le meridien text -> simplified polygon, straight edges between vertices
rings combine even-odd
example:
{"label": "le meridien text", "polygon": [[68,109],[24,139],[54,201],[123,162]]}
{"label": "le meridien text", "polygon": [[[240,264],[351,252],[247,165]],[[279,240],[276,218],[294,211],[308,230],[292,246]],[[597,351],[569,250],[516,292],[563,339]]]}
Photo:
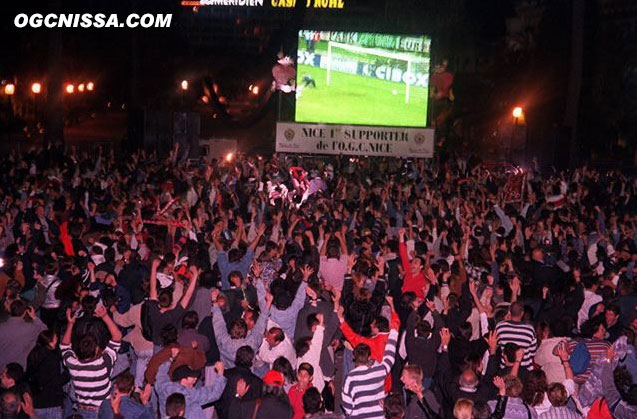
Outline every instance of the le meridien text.
{"label": "le meridien text", "polygon": [[172,20],[172,14],[144,14],[140,15],[135,13],[130,14],[121,20],[117,14],[106,14],[102,13],[92,14],[88,13],[80,14],[55,14],[53,13],[44,15],[37,13],[29,15],[22,13],[14,17],[14,25],[18,28],[39,28],[43,27],[48,28],[154,28],[169,28]]}

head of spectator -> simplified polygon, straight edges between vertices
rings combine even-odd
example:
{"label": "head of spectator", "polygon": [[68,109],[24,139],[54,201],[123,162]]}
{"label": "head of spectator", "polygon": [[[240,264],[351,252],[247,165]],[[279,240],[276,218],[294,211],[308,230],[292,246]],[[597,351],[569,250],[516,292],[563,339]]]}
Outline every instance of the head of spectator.
{"label": "head of spectator", "polygon": [[581,280],[586,290],[588,290],[594,293],[596,292],[599,286],[599,277],[591,273],[586,273],[586,274],[582,276]]}
{"label": "head of spectator", "polygon": [[552,406],[557,407],[562,407],[567,405],[568,401],[568,394],[563,384],[555,382],[548,385],[546,392],[548,398]]}
{"label": "head of spectator", "polygon": [[173,381],[178,382],[182,386],[188,388],[194,388],[200,376],[201,371],[190,369],[187,365],[183,365],[178,367],[173,371],[172,376]]}
{"label": "head of spectator", "polygon": [[27,316],[27,311],[29,307],[27,303],[24,300],[20,299],[16,299],[11,303],[9,312],[12,317],[23,317]]}
{"label": "head of spectator", "polygon": [[380,333],[388,333],[389,331],[389,322],[386,317],[382,316],[377,316],[372,320],[371,327],[371,332],[372,336],[376,336]]}
{"label": "head of spectator", "polygon": [[91,295],[87,295],[89,296],[84,297],[81,301],[82,310],[84,314],[84,316],[90,317],[94,316],[99,300],[95,297]]}
{"label": "head of spectator", "polygon": [[251,308],[247,308],[249,309],[245,309],[243,313],[242,318],[246,324],[247,330],[252,330],[255,326],[258,319],[259,315],[256,311]]}
{"label": "head of spectator", "polygon": [[507,375],[504,379],[505,386],[506,390],[506,396],[511,397],[520,397],[522,393],[523,389],[523,385],[521,381],[517,376]]}
{"label": "head of spectator", "polygon": [[159,311],[163,313],[170,310],[173,302],[173,293],[171,289],[163,289],[158,292]]}
{"label": "head of spectator", "polygon": [[278,371],[274,370],[269,370],[265,375],[263,379],[263,391],[264,397],[269,395],[274,397],[286,404],[289,404],[289,400],[284,388],[285,380],[283,374]]}
{"label": "head of spectator", "polygon": [[431,336],[432,332],[432,327],[428,320],[422,319],[420,319],[417,324],[416,327],[416,331],[419,338],[427,339]]}
{"label": "head of spectator", "polygon": [[2,395],[0,399],[0,417],[5,418],[19,418],[19,414],[21,410],[21,399],[19,394],[13,391],[5,391]]}
{"label": "head of spectator", "polygon": [[246,345],[237,349],[235,360],[235,364],[237,367],[252,368],[253,363],[255,354],[253,349],[250,346]]}
{"label": "head of spectator", "polygon": [[166,402],[166,415],[172,419],[182,418],[185,414],[186,405],[185,396],[180,393],[173,393],[167,397]]}
{"label": "head of spectator", "polygon": [[454,406],[453,410],[453,414],[455,419],[473,419],[474,417],[473,411],[474,403],[472,400],[462,398],[457,400]]}
{"label": "head of spectator", "polygon": [[367,344],[361,343],[355,347],[353,353],[354,363],[356,367],[360,366],[369,365],[371,353],[371,349]]}
{"label": "head of spectator", "polygon": [[632,406],[637,406],[637,386],[630,371],[625,366],[618,366],[613,372],[613,379],[615,386],[619,392],[622,400]]}
{"label": "head of spectator", "polygon": [[546,374],[542,369],[535,369],[530,371],[529,372],[525,379],[523,387],[522,398],[527,405],[532,406],[536,406],[542,403],[544,399],[548,386]]}
{"label": "head of spectator", "polygon": [[510,320],[518,322],[522,321],[525,312],[523,303],[518,301],[515,301],[510,305],[509,310],[509,316],[508,316]]}
{"label": "head of spectator", "polygon": [[245,320],[241,319],[235,319],[231,324],[229,332],[231,339],[244,339],[247,335],[248,329]]}
{"label": "head of spectator", "polygon": [[476,391],[478,387],[479,383],[479,379],[475,371],[472,368],[466,367],[459,376],[458,379],[458,385],[460,389],[466,392],[472,393]]}
{"label": "head of spectator", "polygon": [[181,323],[182,329],[196,329],[199,324],[199,317],[196,311],[188,311],[184,316]]}
{"label": "head of spectator", "polygon": [[286,384],[293,384],[296,380],[295,372],[290,362],[286,357],[280,356],[273,362],[272,369],[281,373],[282,373],[286,381]]}
{"label": "head of spectator", "polygon": [[596,339],[600,340],[605,338],[606,330],[604,323],[604,315],[599,315],[586,320],[580,327],[580,333],[583,337],[591,339]]}
{"label": "head of spectator", "polygon": [[232,248],[228,253],[228,259],[230,263],[236,263],[240,261],[242,257],[242,253],[240,249],[236,248]]}
{"label": "head of spectator", "polygon": [[619,306],[615,304],[609,304],[605,309],[604,315],[605,319],[605,324],[606,328],[614,326],[618,323],[621,311]]}
{"label": "head of spectator", "polygon": [[403,369],[401,376],[401,381],[406,389],[412,392],[419,388],[422,388],[423,375],[423,371],[419,365],[406,365]]}
{"label": "head of spectator", "polygon": [[239,288],[242,286],[243,280],[243,276],[241,272],[239,271],[231,271],[228,277],[230,284],[234,287]]}
{"label": "head of spectator", "polygon": [[306,390],[303,395],[302,399],[304,412],[307,414],[311,414],[323,412],[323,403],[321,395],[317,388],[311,387]]}
{"label": "head of spectator", "polygon": [[504,347],[502,351],[502,358],[506,366],[511,366],[515,363],[516,359],[516,354],[521,348],[520,346],[514,343],[508,342]]}
{"label": "head of spectator", "polygon": [[9,389],[13,387],[18,383],[22,381],[25,372],[22,366],[17,363],[13,362],[6,365],[0,377],[0,383],[3,389]]}
{"label": "head of spectator", "polygon": [[120,395],[129,396],[132,394],[135,387],[135,378],[129,371],[125,371],[116,376],[113,382],[114,388]]}
{"label": "head of spectator", "polygon": [[400,419],[404,417],[405,413],[405,406],[401,396],[397,394],[388,394],[383,401],[383,409],[385,414],[385,418],[390,419]]}
{"label": "head of spectator", "polygon": [[313,378],[314,373],[314,369],[311,364],[304,362],[299,365],[297,371],[297,381],[300,389],[306,389],[311,386]]}
{"label": "head of spectator", "polygon": [[478,400],[474,402],[473,411],[473,417],[476,419],[491,419],[491,410],[489,406],[486,401],[482,400]]}
{"label": "head of spectator", "polygon": [[284,341],[285,337],[284,333],[281,328],[277,327],[273,327],[265,334],[265,339],[268,344],[270,348],[274,348],[282,342]]}
{"label": "head of spectator", "polygon": [[177,343],[179,334],[176,326],[171,324],[167,324],[161,329],[160,334],[161,340],[164,347]]}

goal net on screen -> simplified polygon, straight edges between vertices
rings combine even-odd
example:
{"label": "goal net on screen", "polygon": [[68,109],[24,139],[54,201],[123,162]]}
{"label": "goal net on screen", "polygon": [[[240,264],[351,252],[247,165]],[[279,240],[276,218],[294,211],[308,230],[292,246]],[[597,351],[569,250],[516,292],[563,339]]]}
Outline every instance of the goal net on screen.
{"label": "goal net on screen", "polygon": [[427,72],[426,68],[429,63],[429,58],[420,57],[404,53],[364,47],[336,42],[328,41],[326,62],[325,67],[327,72],[326,83],[329,87],[332,80],[332,72],[341,72],[380,79],[398,83],[404,85],[405,104],[409,103],[411,87],[417,84],[417,71]]}

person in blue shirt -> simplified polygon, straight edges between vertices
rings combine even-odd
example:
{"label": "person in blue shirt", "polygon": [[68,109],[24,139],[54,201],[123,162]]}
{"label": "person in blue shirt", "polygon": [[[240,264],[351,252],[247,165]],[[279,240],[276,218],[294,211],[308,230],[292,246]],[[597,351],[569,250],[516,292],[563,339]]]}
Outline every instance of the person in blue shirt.
{"label": "person in blue shirt", "polygon": [[219,400],[222,394],[226,384],[226,379],[223,374],[224,370],[224,365],[221,361],[214,364],[216,374],[213,374],[213,382],[203,386],[196,386],[198,380],[201,372],[196,370],[192,370],[187,366],[181,366],[175,369],[171,380],[168,374],[170,366],[179,353],[179,348],[173,348],[171,354],[170,360],[162,364],[159,368],[155,384],[155,389],[158,395],[161,417],[165,417],[166,413],[165,408],[168,397],[174,393],[180,393],[184,395],[186,402],[186,407],[185,416],[189,419],[206,419],[202,407],[202,406]]}
{"label": "person in blue shirt", "polygon": [[[238,248],[233,248],[226,252],[223,245],[220,240],[221,229],[216,229],[213,233],[213,240],[218,252],[217,259],[218,266],[221,276],[222,290],[230,289],[229,274],[234,271],[239,271],[245,279],[248,273],[253,260],[254,252],[261,238],[265,232],[266,228],[265,224],[261,224],[257,229],[257,234],[253,241],[251,242],[243,256]],[[237,226],[237,238],[245,234],[242,220],[240,217]]]}
{"label": "person in blue shirt", "polygon": [[127,371],[118,375],[114,382],[114,389],[112,398],[118,400],[115,404],[117,411],[114,411],[113,404],[106,401],[101,404],[99,411],[99,419],[116,419],[118,414],[127,419],[153,419],[153,414],[152,409],[149,403],[151,392],[151,386],[147,384],[143,392],[136,396],[133,395],[134,385],[134,376]]}

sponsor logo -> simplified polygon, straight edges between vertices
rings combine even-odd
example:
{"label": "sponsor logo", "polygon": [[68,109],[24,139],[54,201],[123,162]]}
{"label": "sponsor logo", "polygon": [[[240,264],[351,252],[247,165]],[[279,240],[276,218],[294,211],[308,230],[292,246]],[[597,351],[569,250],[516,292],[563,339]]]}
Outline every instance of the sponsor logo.
{"label": "sponsor logo", "polygon": [[295,132],[293,129],[289,128],[284,131],[284,136],[287,141],[291,141],[293,140],[295,136]]}
{"label": "sponsor logo", "polygon": [[421,133],[417,133],[414,137],[414,139],[415,143],[419,145],[424,143],[425,139],[425,136]]}

